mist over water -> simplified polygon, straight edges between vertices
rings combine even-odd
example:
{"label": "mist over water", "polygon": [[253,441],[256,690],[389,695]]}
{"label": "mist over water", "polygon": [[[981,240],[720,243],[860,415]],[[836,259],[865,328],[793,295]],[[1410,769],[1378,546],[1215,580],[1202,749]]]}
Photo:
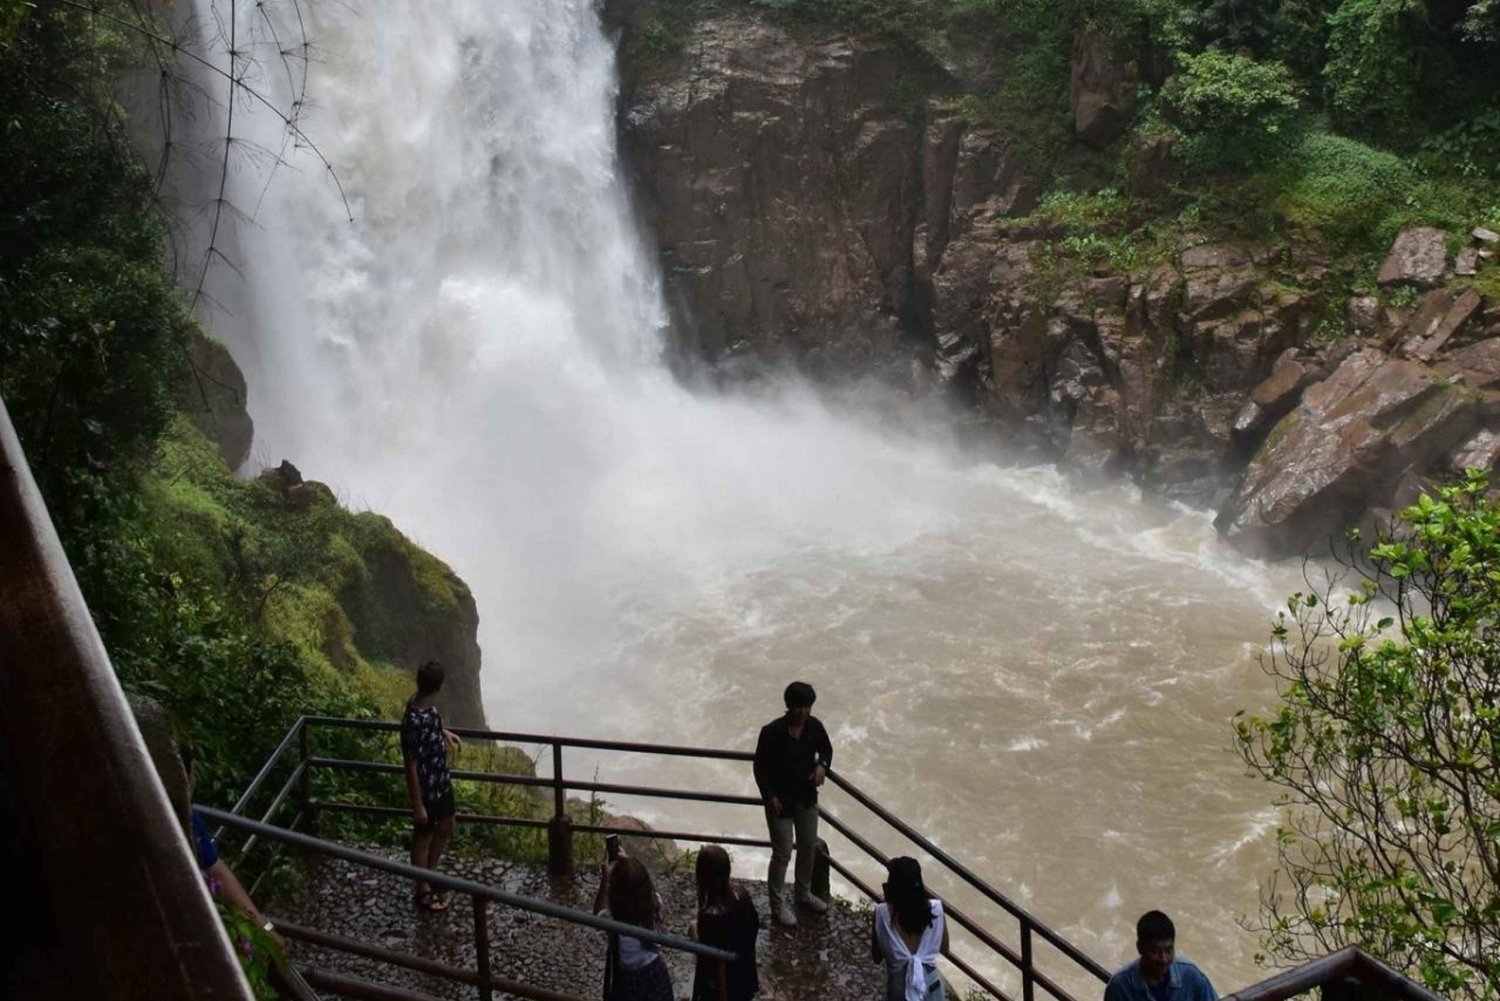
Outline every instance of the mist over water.
{"label": "mist over water", "polygon": [[[1297,585],[1295,570],[1250,563],[1219,544],[1205,515],[1143,502],[1127,485],[1083,492],[1048,469],[1003,469],[967,462],[905,402],[887,401],[882,422],[791,383],[749,397],[697,395],[676,384],[659,362],[663,318],[654,263],[630,216],[615,159],[613,55],[591,0],[450,0],[446,3],[324,4],[304,12],[319,48],[304,125],[336,167],[356,218],[351,225],[324,169],[309,155],[294,156],[261,199],[264,175],[237,169],[234,200],[260,210],[235,236],[245,280],[222,273],[211,290],[231,311],[209,318],[247,372],[260,461],[289,459],[354,505],[376,508],[455,567],[479,600],[488,718],[499,728],[747,748],[793,677],[814,682],[842,771],[1109,966],[1130,957],[1134,917],[1157,906],[1178,918],[1179,944],[1226,991],[1255,979],[1252,938],[1233,919],[1254,910],[1256,878],[1269,866],[1270,791],[1246,779],[1229,746],[1228,716],[1266,701],[1268,685],[1254,663],[1275,603]],[[687,770],[679,761],[598,762],[601,779],[749,790],[744,769]],[[754,811],[621,802],[664,826],[762,832]],[[253,112],[238,119],[267,148],[281,147],[280,123]],[[996,917],[941,877],[932,880],[977,915]],[[282,85],[273,65],[255,76],[268,91]]]}

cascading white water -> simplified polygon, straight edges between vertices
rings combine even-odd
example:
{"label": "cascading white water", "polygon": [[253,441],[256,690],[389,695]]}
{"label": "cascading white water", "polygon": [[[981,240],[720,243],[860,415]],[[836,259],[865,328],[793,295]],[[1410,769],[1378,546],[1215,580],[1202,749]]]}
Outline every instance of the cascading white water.
{"label": "cascading white water", "polygon": [[[662,315],[653,265],[632,224],[614,160],[614,59],[591,0],[450,0],[311,7],[308,34],[320,43],[304,125],[336,167],[354,208],[352,225],[320,165],[303,155],[278,175],[236,246],[246,279],[220,274],[214,292],[236,310],[212,321],[247,371],[261,460],[290,459],[355,504],[376,508],[456,567],[479,599],[488,711],[494,725],[670,742],[746,746],[794,676],[815,682],[844,767],[923,830],[1105,961],[1128,958],[1136,914],[1160,906],[1179,918],[1179,941],[1227,990],[1251,979],[1254,942],[1233,920],[1255,908],[1255,880],[1268,863],[1269,790],[1245,780],[1229,748],[1227,716],[1267,697],[1254,658],[1275,600],[1295,587],[1291,573],[1248,562],[1219,545],[1203,515],[1147,505],[1126,486],[1080,494],[1052,471],[968,466],[929,428],[894,436],[792,384],[758,398],[695,395],[674,383],[657,361]],[[280,123],[241,108],[240,127],[277,149]],[[256,204],[265,178],[249,170],[232,178],[238,204]],[[720,811],[698,819],[754,833],[755,817]],[[269,44],[247,7],[242,35]],[[627,781],[642,774],[613,766],[606,778]],[[274,90],[278,75],[262,70],[253,79]]]}

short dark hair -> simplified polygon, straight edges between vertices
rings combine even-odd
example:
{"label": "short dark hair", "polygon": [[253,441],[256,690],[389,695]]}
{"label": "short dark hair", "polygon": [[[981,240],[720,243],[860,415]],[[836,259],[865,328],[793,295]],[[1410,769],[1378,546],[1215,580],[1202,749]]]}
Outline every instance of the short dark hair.
{"label": "short dark hair", "polygon": [[785,688],[784,695],[784,701],[787,709],[801,708],[805,707],[810,708],[816,700],[816,693],[810,684],[800,681],[794,681]]}
{"label": "short dark hair", "polygon": [[416,673],[417,692],[422,695],[428,695],[436,692],[441,688],[445,678],[445,671],[442,665],[436,661],[428,661],[420,666]]}
{"label": "short dark hair", "polygon": [[1175,927],[1171,919],[1163,912],[1156,910],[1145,912],[1138,920],[1136,926],[1136,934],[1138,943],[1175,941]]}

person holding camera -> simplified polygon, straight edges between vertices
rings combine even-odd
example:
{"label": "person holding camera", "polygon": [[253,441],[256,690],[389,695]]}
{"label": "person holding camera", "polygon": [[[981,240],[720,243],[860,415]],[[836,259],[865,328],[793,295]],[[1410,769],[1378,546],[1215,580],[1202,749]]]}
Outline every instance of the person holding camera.
{"label": "person holding camera", "polygon": [[[662,901],[655,892],[649,872],[643,864],[627,855],[619,846],[618,834],[606,837],[606,859],[601,864],[601,879],[594,906],[596,914],[652,931],[659,931],[662,925]],[[674,1001],[673,984],[657,943],[648,943],[629,935],[611,933],[605,970],[604,1001]]]}
{"label": "person holding camera", "polygon": [[784,692],[785,714],[761,728],[754,757],[754,776],[765,806],[772,856],[767,876],[772,914],[781,925],[796,926],[797,918],[785,891],[785,876],[796,843],[795,902],[818,914],[827,910],[827,903],[811,893],[812,875],[818,840],[817,788],[825,781],[827,767],[831,766],[832,746],[822,722],[810,714],[817,695],[811,685],[798,680],[788,685]]}

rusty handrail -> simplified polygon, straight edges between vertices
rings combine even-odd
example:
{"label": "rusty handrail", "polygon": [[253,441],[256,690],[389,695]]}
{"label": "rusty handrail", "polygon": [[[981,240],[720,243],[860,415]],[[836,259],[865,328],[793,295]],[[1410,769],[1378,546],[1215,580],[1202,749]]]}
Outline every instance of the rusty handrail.
{"label": "rusty handrail", "polygon": [[828,774],[829,780],[918,846],[927,854],[1021,922],[1022,928],[1031,930],[1102,982],[1108,982],[1110,971],[1049,928],[1024,909],[996,890],[971,870],[908,824],[892,814],[851,782],[830,768]]}
{"label": "rusty handrail", "polygon": [[32,901],[29,941],[18,956],[21,993],[28,997],[135,996],[169,999],[252,998],[191,852],[181,822],[174,814],[134,720],[27,463],[4,403],[0,400],[0,765],[8,772],[2,785],[17,801],[23,853],[0,864],[8,890],[17,902]]}
{"label": "rusty handrail", "polygon": [[[553,750],[553,776],[547,777],[455,770],[454,779],[554,789],[558,816],[550,822],[516,818],[487,818],[481,822],[514,823],[535,828],[563,823],[567,830],[610,830],[599,825],[574,825],[563,817],[561,803],[565,790],[600,792],[760,807],[762,800],[754,796],[567,779],[561,772],[561,749],[565,747],[748,762],[754,761],[753,752],[467,728],[453,731],[470,739],[550,746]],[[1020,945],[1015,949],[988,932],[961,911],[949,909],[954,921],[974,935],[979,944],[1022,973],[1022,1001],[1035,1001],[1035,987],[1040,987],[1058,1001],[1075,1001],[1056,981],[1035,967],[1031,938],[1038,935],[1101,982],[1109,980],[1108,970],[994,888],[842,776],[829,769],[829,777],[834,784],[879,817],[1020,922]],[[306,767],[399,775],[402,767],[391,763],[308,756]],[[305,735],[315,726],[387,732],[399,731],[398,722],[308,716],[299,720]],[[836,816],[820,806],[820,815],[868,856],[883,864],[886,857]],[[407,811],[342,803],[317,806],[340,811],[394,816]],[[1004,992],[950,954],[950,958],[987,992],[1001,1001],[1012,1001]],[[861,881],[852,880],[868,897],[879,897]],[[706,835],[677,835],[680,840],[711,840]],[[833,864],[847,878],[852,875],[843,865]],[[736,838],[741,844],[755,839]]]}
{"label": "rusty handrail", "polygon": [[1363,985],[1380,987],[1387,995],[1407,1001],[1448,1001],[1441,996],[1417,983],[1356,946],[1349,946],[1326,956],[1313,960],[1222,997],[1220,1001],[1285,1001],[1319,987],[1351,979]]}
{"label": "rusty handrail", "polygon": [[[448,728],[460,736],[511,743],[554,745],[558,746],[711,759],[753,762],[754,752],[688,746],[619,741],[471,728]],[[392,721],[366,720],[310,715],[299,719],[309,725],[329,726],[338,728],[398,732],[401,724]]]}
{"label": "rusty handrail", "polygon": [[446,979],[463,985],[488,988],[533,1001],[584,1001],[576,996],[533,986],[509,978],[469,971],[440,961],[416,956],[348,937],[278,920],[275,927],[284,937],[319,947],[371,959],[390,965]]}
{"label": "rusty handrail", "polygon": [[221,810],[200,806],[198,810],[207,818],[236,829],[253,833],[261,838],[282,842],[309,852],[339,859],[444,889],[574,924],[583,925],[713,959],[734,961],[736,953],[706,945],[675,934],[644,928],[539,899],[512,893],[490,886],[437,871],[387,859],[334,842],[252,820]]}

